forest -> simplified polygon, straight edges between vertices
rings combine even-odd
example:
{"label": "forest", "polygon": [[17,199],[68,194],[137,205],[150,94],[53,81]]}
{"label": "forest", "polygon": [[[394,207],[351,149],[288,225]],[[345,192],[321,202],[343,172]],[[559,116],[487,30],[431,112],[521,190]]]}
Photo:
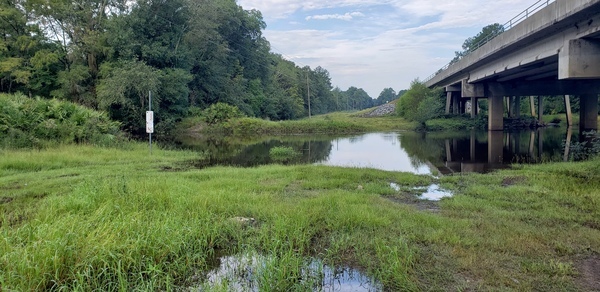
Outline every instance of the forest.
{"label": "forest", "polygon": [[211,105],[221,102],[236,106],[246,116],[274,120],[290,120],[335,111],[358,110],[391,101],[398,97],[392,88],[385,89],[379,99],[373,99],[362,89],[354,87],[344,90],[333,88],[329,72],[321,67],[300,66],[271,51],[269,43],[262,33],[266,26],[260,11],[244,9],[233,0],[1,0],[0,5],[0,93],[20,93],[30,97],[71,101],[89,108],[106,112],[111,119],[121,122],[122,129],[135,136],[144,134],[144,113],[148,108],[148,97],[152,91],[152,109],[155,113],[155,132],[167,135],[182,118],[195,114]]}

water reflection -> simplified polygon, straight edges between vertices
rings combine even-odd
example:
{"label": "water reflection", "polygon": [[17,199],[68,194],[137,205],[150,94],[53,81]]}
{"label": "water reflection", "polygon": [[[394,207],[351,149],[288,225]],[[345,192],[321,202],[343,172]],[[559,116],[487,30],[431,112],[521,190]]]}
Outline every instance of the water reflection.
{"label": "water reflection", "polygon": [[531,131],[511,132],[506,133],[500,131],[480,132],[472,131],[468,137],[458,137],[444,140],[445,147],[444,164],[437,162],[436,166],[440,172],[444,174],[458,172],[476,172],[483,173],[498,169],[508,168],[512,164],[528,164],[545,162],[570,161],[575,155],[570,148],[573,143],[574,135],[572,129],[549,128]]}
{"label": "water reflection", "polygon": [[333,147],[330,154],[317,163],[325,165],[349,167],[363,167],[380,169],[390,171],[395,171],[410,172],[418,174],[431,174],[431,171],[426,162],[416,161],[410,157],[401,145],[400,138],[401,135],[397,133],[371,133],[355,137],[338,139],[333,142]]}
{"label": "water reflection", "polygon": [[[318,164],[348,167],[364,167],[421,174],[447,174],[461,172],[483,172],[510,167],[511,164],[535,163],[584,159],[599,146],[597,135],[586,136],[564,128],[547,128],[529,131],[511,132],[495,132],[477,131],[417,133],[413,132],[391,133],[372,133],[340,137],[314,136],[264,137],[256,141],[244,141],[227,138],[223,139],[193,140],[183,142],[184,147],[194,149],[208,154],[208,158],[197,162],[197,167],[206,167],[216,165],[228,165],[242,167],[250,167],[275,163],[294,164]],[[289,147],[299,154],[291,159],[282,162],[270,156],[269,150],[275,147]]]}
{"label": "water reflection", "polygon": [[[269,281],[280,276],[280,271],[275,271],[278,258],[252,253],[218,258],[217,266],[206,275],[203,282],[197,287],[191,287],[188,291],[211,291],[216,290],[239,291],[257,291],[270,290]],[[349,291],[383,291],[383,286],[372,278],[365,275],[358,270],[347,267],[334,267],[324,264],[322,260],[312,259],[305,262],[300,268],[299,275],[294,275],[294,271],[289,271],[291,276],[296,278],[294,287],[298,290],[309,291],[334,291],[338,292]]]}

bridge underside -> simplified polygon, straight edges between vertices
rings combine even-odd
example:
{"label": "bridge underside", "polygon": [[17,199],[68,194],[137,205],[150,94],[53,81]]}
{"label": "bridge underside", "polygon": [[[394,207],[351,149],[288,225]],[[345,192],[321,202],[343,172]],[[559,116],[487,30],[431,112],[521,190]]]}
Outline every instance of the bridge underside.
{"label": "bridge underside", "polygon": [[497,36],[481,47],[439,72],[425,83],[430,87],[441,86],[446,88],[447,94],[446,111],[454,107],[454,112],[461,113],[465,112],[465,102],[470,100],[473,108],[472,115],[477,113],[477,100],[483,98],[489,99],[489,130],[503,130],[503,116],[506,97],[541,96],[577,96],[581,97],[580,128],[586,129],[598,129],[598,96],[600,92],[600,0],[557,0],[507,31]]}
{"label": "bridge underside", "polygon": [[520,103],[521,97],[532,97],[532,115],[534,115],[533,102],[533,96],[538,97],[538,111],[539,118],[543,112],[541,96],[554,96],[561,95],[565,96],[565,107],[567,111],[567,122],[572,126],[572,119],[570,111],[570,96],[580,96],[580,129],[585,131],[598,130],[598,107],[600,88],[600,80],[558,80],[554,78],[545,78],[536,80],[527,81],[521,80],[509,82],[500,82],[492,81],[470,84],[465,80],[460,84],[446,87],[447,95],[446,110],[448,114],[452,108],[454,114],[465,113],[466,109],[465,102],[470,101],[472,118],[478,113],[478,99],[488,99],[488,130],[504,130],[504,118],[506,106],[510,116],[519,117],[521,113],[513,109]]}
{"label": "bridge underside", "polygon": [[598,96],[600,92],[600,41],[595,34],[594,38],[573,40],[569,42],[558,55],[550,56],[525,65],[509,69],[505,69],[472,82],[472,78],[465,78],[451,85],[445,87],[448,93],[446,107],[448,113],[451,106],[459,113],[464,112],[464,102],[470,100],[474,108],[470,111],[473,117],[477,112],[476,107],[478,99],[487,98],[489,102],[489,130],[503,130],[504,97],[539,96],[553,96],[560,95],[581,97],[580,110],[580,129],[585,130],[597,130],[598,116]]}

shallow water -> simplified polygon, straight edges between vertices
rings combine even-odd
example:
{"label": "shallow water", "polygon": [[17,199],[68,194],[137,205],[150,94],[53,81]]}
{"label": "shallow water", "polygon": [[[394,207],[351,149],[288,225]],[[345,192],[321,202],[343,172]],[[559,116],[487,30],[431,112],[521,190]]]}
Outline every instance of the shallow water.
{"label": "shallow water", "polygon": [[[273,258],[255,254],[244,254],[246,255],[227,256],[219,258],[219,266],[212,270],[206,275],[205,280],[201,285],[190,290],[205,291],[210,291],[220,288],[226,288],[227,291],[261,291],[261,279],[265,279],[269,277],[268,267]],[[337,291],[341,292],[352,291],[382,291],[382,286],[370,278],[364,275],[358,270],[346,267],[332,267],[323,264],[320,260],[313,259],[307,261],[307,263],[302,269],[302,275],[297,283],[305,288],[312,288],[313,291]]]}
{"label": "shallow water", "polygon": [[[499,169],[508,168],[512,164],[523,164],[584,159],[585,150],[582,146],[582,139],[578,133],[564,128],[546,128],[537,130],[529,130],[517,132],[496,132],[474,131],[418,133],[413,132],[391,133],[370,133],[339,137],[317,136],[299,136],[263,137],[253,142],[226,139],[222,140],[198,140],[184,141],[182,147],[208,153],[210,158],[197,162],[198,167],[207,167],[217,165],[244,167],[251,167],[276,163],[281,164],[314,164],[347,167],[372,168],[390,171],[398,171],[429,175],[448,174],[464,172],[478,172],[483,173]],[[291,148],[298,154],[286,159],[270,157],[269,151],[275,147],[284,147]]]}
{"label": "shallow water", "polygon": [[[414,191],[420,195],[416,197],[422,200],[439,201],[444,198],[451,197],[453,196],[453,193],[449,191],[441,189],[440,185],[432,184],[426,188],[420,187],[413,188]],[[395,183],[390,183],[391,188],[397,191],[401,191],[401,187]]]}

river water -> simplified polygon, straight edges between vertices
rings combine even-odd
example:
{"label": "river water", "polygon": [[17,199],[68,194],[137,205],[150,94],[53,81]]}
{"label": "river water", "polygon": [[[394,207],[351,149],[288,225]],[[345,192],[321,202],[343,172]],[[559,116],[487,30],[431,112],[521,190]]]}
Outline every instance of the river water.
{"label": "river water", "polygon": [[[263,137],[257,140],[234,140],[230,139],[190,140],[182,142],[184,147],[206,152],[210,158],[200,162],[200,167],[219,165],[250,167],[275,163],[292,164],[317,164],[348,167],[362,167],[419,174],[445,174],[465,172],[487,172],[497,169],[508,168],[512,164],[524,164],[585,159],[585,155],[590,149],[582,146],[592,138],[580,134],[577,129],[573,130],[564,128],[543,128],[536,130],[529,130],[514,132],[497,132],[477,131],[420,133],[406,132],[369,133],[343,136],[297,136]],[[291,148],[298,154],[287,159],[277,159],[270,154],[271,149],[282,147]]]}

